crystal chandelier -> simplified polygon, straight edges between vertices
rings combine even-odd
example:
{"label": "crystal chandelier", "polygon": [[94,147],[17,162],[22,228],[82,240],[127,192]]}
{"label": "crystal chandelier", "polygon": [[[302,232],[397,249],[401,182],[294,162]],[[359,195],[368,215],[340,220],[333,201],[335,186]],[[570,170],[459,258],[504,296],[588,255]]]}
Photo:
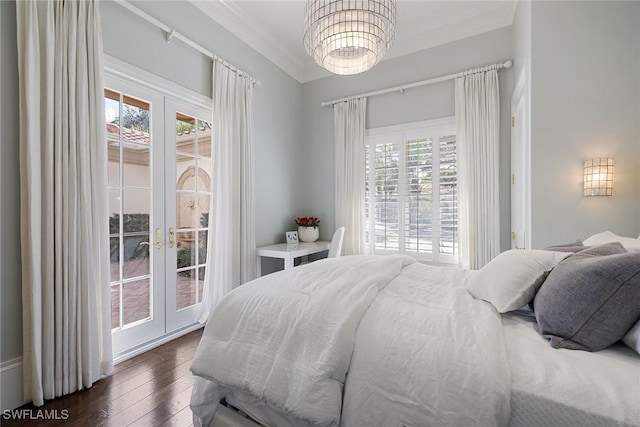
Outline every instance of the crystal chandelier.
{"label": "crystal chandelier", "polygon": [[371,68],[381,59],[394,42],[396,31],[396,0],[307,0],[304,27],[304,43],[307,53],[321,66],[331,72],[342,75],[358,74]]}

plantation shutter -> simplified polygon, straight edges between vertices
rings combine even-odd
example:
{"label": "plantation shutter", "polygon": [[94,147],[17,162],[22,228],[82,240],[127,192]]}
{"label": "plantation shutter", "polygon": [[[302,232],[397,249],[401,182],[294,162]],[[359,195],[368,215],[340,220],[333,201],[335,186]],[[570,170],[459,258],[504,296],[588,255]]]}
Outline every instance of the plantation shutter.
{"label": "plantation shutter", "polygon": [[456,139],[451,127],[438,126],[430,128],[380,135],[368,138],[365,168],[367,177],[365,206],[366,240],[369,251],[375,253],[406,253],[420,259],[438,262],[457,262],[457,192]]}
{"label": "plantation shutter", "polygon": [[457,201],[457,175],[456,152],[456,140],[455,135],[440,137],[439,168],[439,216],[440,224],[439,253],[446,255],[457,255],[458,206]]}
{"label": "plantation shutter", "polygon": [[434,150],[432,137],[406,140],[406,170],[404,183],[405,187],[404,208],[404,234],[405,248],[406,252],[425,253],[432,253],[433,247],[434,218],[433,211],[434,205],[433,201],[434,184]]}

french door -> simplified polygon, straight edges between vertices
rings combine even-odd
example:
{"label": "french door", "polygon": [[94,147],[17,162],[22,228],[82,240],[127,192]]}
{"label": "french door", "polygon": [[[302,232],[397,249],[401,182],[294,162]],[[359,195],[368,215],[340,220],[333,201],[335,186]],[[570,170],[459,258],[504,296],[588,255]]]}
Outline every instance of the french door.
{"label": "french door", "polygon": [[113,353],[117,357],[194,323],[202,300],[209,223],[208,219],[211,187],[211,123],[206,120],[208,111],[173,100],[157,91],[120,78],[106,76],[105,105],[109,171],[108,186],[109,190],[111,290]]}
{"label": "french door", "polygon": [[165,139],[167,158],[165,174],[166,221],[170,224],[169,231],[170,242],[166,254],[166,285],[167,324],[175,328],[184,327],[195,320],[202,301],[209,226],[209,215],[212,185],[212,127],[206,111],[168,98],[165,104]]}

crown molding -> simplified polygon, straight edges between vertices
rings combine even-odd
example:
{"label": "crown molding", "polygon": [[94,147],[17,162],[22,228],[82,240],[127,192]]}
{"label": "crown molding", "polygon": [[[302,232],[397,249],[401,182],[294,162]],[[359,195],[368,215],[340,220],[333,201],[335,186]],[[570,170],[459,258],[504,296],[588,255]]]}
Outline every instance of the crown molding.
{"label": "crown molding", "polygon": [[[208,1],[190,0],[193,5],[214,21],[269,60],[300,83],[304,83],[333,75],[316,64],[308,56],[301,57],[298,50],[291,49],[291,43],[285,43],[269,32],[267,28],[257,17],[247,13],[241,1],[225,0]],[[382,61],[396,58],[423,50],[512,25],[517,6],[517,1],[509,0],[504,2],[490,11],[485,10],[464,18],[457,22],[444,24],[437,27],[431,26],[421,28],[415,27],[405,31],[411,31],[410,36],[396,41],[396,45],[386,54]],[[511,6],[505,8],[505,4]]]}
{"label": "crown molding", "polygon": [[190,0],[192,4],[235,36],[258,52],[302,84],[306,81],[304,73],[304,62],[284,47],[262,26],[260,22],[247,16],[236,2],[226,0],[214,1],[206,1]]}

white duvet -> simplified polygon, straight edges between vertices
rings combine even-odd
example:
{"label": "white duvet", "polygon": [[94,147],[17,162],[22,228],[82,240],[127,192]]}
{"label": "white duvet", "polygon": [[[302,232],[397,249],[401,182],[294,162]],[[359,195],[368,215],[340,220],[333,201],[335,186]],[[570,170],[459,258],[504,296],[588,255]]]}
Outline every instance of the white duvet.
{"label": "white duvet", "polygon": [[335,258],[263,277],[239,287],[225,297],[215,309],[208,321],[191,369],[194,374],[214,382],[218,387],[208,387],[204,393],[198,393],[201,383],[195,383],[191,405],[194,415],[194,424],[208,425],[213,416],[211,405],[231,391],[236,390],[255,396],[288,415],[313,425],[324,426],[336,426],[340,418],[344,380],[350,363],[356,329],[363,315],[380,290],[401,272],[402,268],[414,262],[411,258],[403,256],[376,257],[372,256],[356,256]]}
{"label": "white duvet", "polygon": [[409,266],[381,292],[365,314],[359,326],[346,386],[341,426],[417,427],[422,426],[507,426],[510,414],[510,394],[511,382],[506,346],[503,336],[500,316],[488,303],[474,299],[462,285],[474,272],[449,268],[441,268],[415,264]]}
{"label": "white duvet", "polygon": [[195,381],[191,404],[195,425],[210,425],[219,399],[235,391],[256,397],[292,420],[292,425],[342,426],[484,426],[507,425],[509,417],[510,383],[509,368],[499,315],[489,304],[473,299],[463,286],[471,272],[423,266],[403,256],[358,256],[327,260],[264,277],[240,287],[224,298],[209,320],[192,366],[193,373],[201,378]]}

